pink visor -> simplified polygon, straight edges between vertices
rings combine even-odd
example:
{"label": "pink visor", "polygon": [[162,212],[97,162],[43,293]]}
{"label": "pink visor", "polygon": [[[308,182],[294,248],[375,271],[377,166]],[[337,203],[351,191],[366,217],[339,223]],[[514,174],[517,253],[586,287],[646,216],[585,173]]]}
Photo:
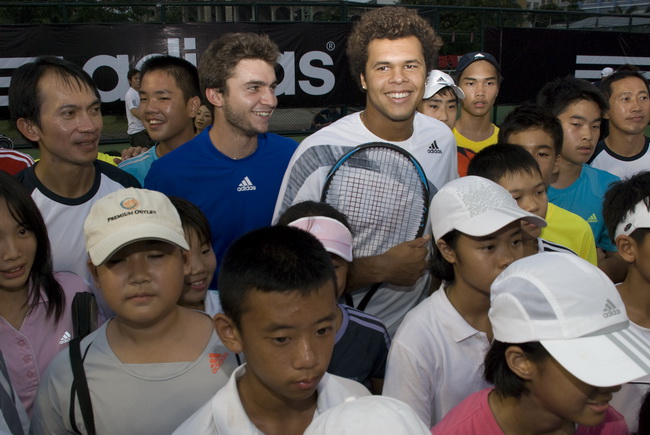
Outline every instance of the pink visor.
{"label": "pink visor", "polygon": [[332,218],[320,216],[314,216],[310,217],[304,217],[290,223],[289,226],[296,227],[306,231],[315,236],[324,246],[327,251],[340,257],[349,262],[353,260],[352,249],[352,236],[349,230],[340,222]]}

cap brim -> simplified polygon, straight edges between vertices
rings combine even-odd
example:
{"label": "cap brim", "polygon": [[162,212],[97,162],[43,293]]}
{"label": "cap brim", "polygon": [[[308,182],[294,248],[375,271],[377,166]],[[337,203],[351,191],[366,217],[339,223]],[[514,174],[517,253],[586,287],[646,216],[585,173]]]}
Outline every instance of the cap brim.
{"label": "cap brim", "polygon": [[476,237],[481,237],[489,235],[517,220],[522,219],[539,227],[546,227],[546,221],[542,218],[517,207],[501,207],[492,209],[466,220],[453,227],[464,234]]}
{"label": "cap brim", "polygon": [[437,83],[430,86],[426,86],[424,94],[422,99],[429,99],[437,93],[442,89],[446,87],[450,87],[458,99],[463,100],[465,97],[464,92],[457,85],[448,83]]}
{"label": "cap brim", "polygon": [[640,378],[650,374],[650,344],[629,327],[622,330],[602,335],[566,340],[545,340],[539,341],[553,357],[568,371],[577,378],[589,385],[599,387],[609,387],[623,384]]}
{"label": "cap brim", "polygon": [[348,262],[352,262],[353,259],[351,246],[349,245],[331,240],[324,240],[320,239],[321,242],[325,248],[327,252],[334,254],[342,258]]}
{"label": "cap brim", "polygon": [[125,228],[118,231],[103,239],[88,249],[89,256],[93,265],[98,266],[107,261],[116,252],[123,247],[136,242],[146,240],[154,240],[167,242],[175,245],[185,250],[189,250],[189,246],[185,238],[175,231],[165,226],[148,223],[145,225],[137,225]]}

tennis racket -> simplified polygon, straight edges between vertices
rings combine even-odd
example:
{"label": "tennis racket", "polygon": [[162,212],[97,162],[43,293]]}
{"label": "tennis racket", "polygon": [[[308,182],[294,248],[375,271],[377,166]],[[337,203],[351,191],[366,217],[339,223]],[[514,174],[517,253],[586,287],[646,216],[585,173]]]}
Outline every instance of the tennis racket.
{"label": "tennis racket", "polygon": [[[382,254],[395,245],[417,238],[423,234],[428,215],[430,191],[427,178],[419,162],[409,153],[403,149],[392,144],[376,142],[361,145],[350,151],[340,158],[328,173],[320,200],[326,202],[347,216],[353,232],[353,252],[355,257],[364,257]],[[367,293],[357,308],[363,310],[381,284],[375,284]]]}

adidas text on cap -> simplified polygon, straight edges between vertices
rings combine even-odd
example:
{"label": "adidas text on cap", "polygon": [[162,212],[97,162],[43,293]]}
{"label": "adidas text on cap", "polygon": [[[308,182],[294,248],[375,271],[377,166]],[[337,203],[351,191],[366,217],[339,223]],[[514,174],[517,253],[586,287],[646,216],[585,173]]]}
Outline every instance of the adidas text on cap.
{"label": "adidas text on cap", "polygon": [[433,70],[428,74],[423,99],[429,99],[444,88],[449,87],[453,91],[457,98],[461,100],[465,98],[464,92],[456,85],[451,76],[439,70]]}
{"label": "adidas text on cap", "polygon": [[515,261],[498,276],[491,286],[491,306],[489,313],[495,340],[506,343],[540,342],[549,353],[572,375],[589,385],[600,387],[608,387],[622,384],[650,374],[650,343],[631,329],[623,302],[615,286],[605,274],[590,263],[573,254],[544,252]]}
{"label": "adidas text on cap", "polygon": [[483,177],[473,176],[467,176],[450,181],[441,188],[433,198],[430,208],[430,215],[434,238],[436,242],[442,237],[453,230],[457,230],[466,235],[477,237],[488,236],[515,221],[521,219],[540,227],[546,227],[546,221],[542,218],[520,208],[509,192],[496,183]]}
{"label": "adidas text on cap", "polygon": [[352,236],[347,227],[336,219],[322,216],[313,216],[298,219],[288,224],[290,226],[299,228],[310,233],[318,239],[324,246],[327,252],[337,255],[349,263],[353,260],[352,247],[353,247]]}
{"label": "adidas text on cap", "polygon": [[178,212],[166,196],[159,192],[144,189],[129,188],[119,190],[105,196],[93,204],[89,214],[84,223],[84,230],[87,250],[93,265],[99,266],[109,259],[117,251],[123,247],[132,243],[145,240],[157,240],[171,243],[185,250],[189,250]]}
{"label": "adidas text on cap", "polygon": [[488,53],[478,52],[472,52],[464,55],[459,59],[456,70],[457,77],[459,77],[465,69],[473,63],[477,61],[486,61],[493,65],[496,69],[499,75],[501,71],[501,67],[498,61],[494,57],[494,56]]}

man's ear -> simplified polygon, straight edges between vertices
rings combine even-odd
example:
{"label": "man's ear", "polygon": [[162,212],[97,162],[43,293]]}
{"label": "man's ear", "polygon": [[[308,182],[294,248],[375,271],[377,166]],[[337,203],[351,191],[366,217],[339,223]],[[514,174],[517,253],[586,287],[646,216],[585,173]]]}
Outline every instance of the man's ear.
{"label": "man's ear", "polygon": [[101,289],[101,286],[99,281],[98,276],[97,266],[94,265],[91,260],[88,260],[87,265],[92,277],[96,288]]}
{"label": "man's ear", "polygon": [[554,160],[552,174],[556,174],[559,173],[560,167],[560,154],[557,154],[555,157],[555,162]]}
{"label": "man's ear", "polygon": [[188,114],[190,118],[195,118],[199,109],[201,105],[201,101],[199,97],[197,96],[190,98],[188,102],[189,113]]}
{"label": "man's ear", "polygon": [[205,92],[206,98],[208,101],[216,107],[223,107],[223,101],[224,101],[222,92],[215,88],[207,88]]}
{"label": "man's ear", "polygon": [[17,119],[17,127],[21,134],[29,140],[37,143],[40,139],[40,130],[33,121],[22,118]]}
{"label": "man's ear", "polygon": [[240,353],[244,350],[240,332],[231,318],[222,313],[220,313],[214,316],[213,321],[215,329],[223,344],[230,350],[235,353]]}
{"label": "man's ear", "polygon": [[621,235],[616,238],[616,246],[619,254],[623,260],[627,263],[633,263],[637,257],[638,246],[636,242],[632,237],[625,235]]}
{"label": "man's ear", "polygon": [[537,364],[530,360],[519,346],[514,345],[507,348],[505,352],[505,357],[507,365],[514,374],[526,381],[532,380],[537,375],[538,369]]}
{"label": "man's ear", "polygon": [[457,263],[456,253],[444,240],[440,239],[436,244],[441,254],[446,261],[452,264]]}
{"label": "man's ear", "polygon": [[361,85],[363,90],[367,90],[367,84],[365,79],[365,75],[364,74],[360,74],[360,79]]}

